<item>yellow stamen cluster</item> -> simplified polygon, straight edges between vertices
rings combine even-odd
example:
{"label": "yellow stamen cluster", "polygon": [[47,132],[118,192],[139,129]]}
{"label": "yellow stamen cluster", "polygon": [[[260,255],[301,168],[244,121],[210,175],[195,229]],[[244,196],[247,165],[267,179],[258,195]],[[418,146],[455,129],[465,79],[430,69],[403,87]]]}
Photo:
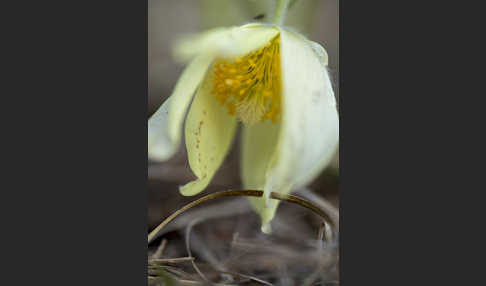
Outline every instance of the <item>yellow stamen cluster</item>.
{"label": "yellow stamen cluster", "polygon": [[274,122],[280,119],[281,107],[281,82],[280,59],[280,37],[277,36],[265,46],[243,57],[234,59],[223,59],[219,60],[214,63],[213,93],[221,104],[226,106],[230,114],[238,116],[243,123],[249,124],[270,119]]}

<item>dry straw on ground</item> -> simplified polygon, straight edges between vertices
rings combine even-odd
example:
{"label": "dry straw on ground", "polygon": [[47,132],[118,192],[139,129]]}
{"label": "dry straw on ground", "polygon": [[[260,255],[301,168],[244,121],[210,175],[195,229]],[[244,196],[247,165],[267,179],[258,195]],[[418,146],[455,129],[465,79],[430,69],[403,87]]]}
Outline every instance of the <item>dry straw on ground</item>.
{"label": "dry straw on ground", "polygon": [[[258,216],[252,212],[245,198],[227,198],[247,195],[262,196],[260,191],[235,190],[215,193],[202,197],[169,216],[152,234],[149,246],[148,277],[150,285],[339,285],[338,272],[338,238],[339,230],[338,211],[329,202],[308,190],[300,190],[297,196],[283,196],[279,194],[272,194],[272,198],[284,200],[272,225],[274,230],[270,236],[260,232]],[[213,205],[194,207],[214,200]],[[162,236],[157,240],[155,234]],[[232,208],[237,205],[241,208]]]}

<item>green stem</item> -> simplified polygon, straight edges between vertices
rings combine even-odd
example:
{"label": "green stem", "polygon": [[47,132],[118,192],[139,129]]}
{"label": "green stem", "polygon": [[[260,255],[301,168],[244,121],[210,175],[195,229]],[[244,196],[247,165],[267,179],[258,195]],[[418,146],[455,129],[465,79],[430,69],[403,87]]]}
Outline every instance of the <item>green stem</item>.
{"label": "green stem", "polygon": [[277,4],[274,16],[272,23],[278,25],[282,25],[284,22],[287,12],[289,6],[290,0],[276,0],[277,2]]}

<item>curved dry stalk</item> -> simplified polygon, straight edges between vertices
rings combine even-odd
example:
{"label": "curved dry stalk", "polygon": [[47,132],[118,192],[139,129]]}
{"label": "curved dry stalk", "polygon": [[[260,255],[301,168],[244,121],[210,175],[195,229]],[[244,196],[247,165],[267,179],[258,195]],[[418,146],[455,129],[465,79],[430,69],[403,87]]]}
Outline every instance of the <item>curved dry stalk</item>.
{"label": "curved dry stalk", "polygon": [[195,206],[207,201],[222,197],[233,196],[249,196],[260,197],[263,195],[263,191],[257,190],[231,190],[227,191],[223,191],[209,194],[194,201],[186,205],[180,209],[175,212],[167,218],[152,231],[148,236],[148,245],[155,239],[159,236],[160,232],[163,228],[166,225],[170,222],[176,217],[185,211]]}
{"label": "curved dry stalk", "polygon": [[[176,217],[185,211],[195,206],[207,201],[222,197],[233,196],[249,196],[260,197],[263,195],[263,191],[259,190],[230,190],[228,191],[223,191],[209,194],[194,201],[186,205],[180,209],[175,212],[167,218],[152,231],[148,236],[148,244],[158,237],[163,227],[173,220]],[[296,204],[304,207],[309,209],[323,218],[327,222],[331,225],[332,229],[336,230],[337,226],[327,213],[317,206],[310,202],[299,197],[292,195],[288,195],[272,192],[271,191],[270,198],[288,202]]]}
{"label": "curved dry stalk", "polygon": [[320,196],[308,188],[301,188],[295,192],[295,194],[300,196],[305,199],[311,201],[327,213],[328,213],[335,223],[337,226],[339,223],[339,210],[330,202],[325,198]]}
{"label": "curved dry stalk", "polygon": [[227,200],[208,205],[203,208],[191,210],[185,213],[180,215],[176,220],[171,223],[167,225],[161,230],[160,235],[176,230],[180,229],[184,229],[190,222],[196,218],[201,218],[205,220],[216,218],[221,218],[228,217],[236,215],[240,215],[252,211],[250,206],[247,202],[247,199],[244,197],[237,197],[233,198],[228,198]]}
{"label": "curved dry stalk", "polygon": [[[297,204],[310,210],[322,217],[324,221],[321,225],[318,236],[318,249],[319,253],[322,253],[322,239],[325,237],[328,242],[332,240],[333,234],[335,230],[337,233],[337,226],[327,213],[320,208],[309,201],[305,200],[293,195],[287,195],[273,192],[270,194],[270,198],[277,199],[288,202]],[[318,278],[320,269],[325,266],[325,262],[321,260],[316,268],[309,278],[304,281],[304,285],[310,285]]]}
{"label": "curved dry stalk", "polygon": [[312,211],[323,218],[332,228],[332,229],[336,230],[336,226],[334,222],[326,212],[325,212],[320,208],[314,204],[297,196],[291,195],[282,194],[274,192],[272,192],[271,191],[270,198],[288,202],[296,204],[306,208]]}
{"label": "curved dry stalk", "polygon": [[[261,197],[264,192],[260,190],[231,190],[227,191],[222,191],[206,195],[184,206],[169,216],[148,235],[148,242],[149,244],[161,234],[161,230],[169,223],[179,215],[185,211],[204,202],[222,197],[235,196],[248,196]],[[321,227],[318,236],[320,241],[325,237],[329,242],[332,238],[333,230],[337,232],[337,226],[334,220],[331,219],[329,215],[319,207],[309,201],[293,195],[288,195],[272,192],[269,198],[296,204],[306,208],[317,214],[325,220]],[[190,261],[198,273],[205,282],[213,285],[217,285],[207,279],[201,271],[197,267],[194,262],[190,249],[189,238],[192,227],[200,221],[198,220],[190,222],[186,230],[186,247],[190,257],[178,259],[181,260]],[[272,285],[268,282],[238,273],[241,276],[263,284]],[[308,279],[306,284],[312,283],[316,277],[311,277],[314,279]],[[318,269],[323,267],[319,264]],[[159,262],[168,262],[163,260]]]}

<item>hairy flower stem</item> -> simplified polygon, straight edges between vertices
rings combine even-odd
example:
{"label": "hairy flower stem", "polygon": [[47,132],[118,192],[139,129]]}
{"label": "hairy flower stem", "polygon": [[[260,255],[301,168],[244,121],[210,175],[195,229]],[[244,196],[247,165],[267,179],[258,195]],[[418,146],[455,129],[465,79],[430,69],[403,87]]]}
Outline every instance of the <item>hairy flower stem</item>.
{"label": "hairy flower stem", "polygon": [[278,25],[282,25],[284,22],[289,6],[290,0],[276,0],[277,3],[275,12],[274,17],[272,23]]}

